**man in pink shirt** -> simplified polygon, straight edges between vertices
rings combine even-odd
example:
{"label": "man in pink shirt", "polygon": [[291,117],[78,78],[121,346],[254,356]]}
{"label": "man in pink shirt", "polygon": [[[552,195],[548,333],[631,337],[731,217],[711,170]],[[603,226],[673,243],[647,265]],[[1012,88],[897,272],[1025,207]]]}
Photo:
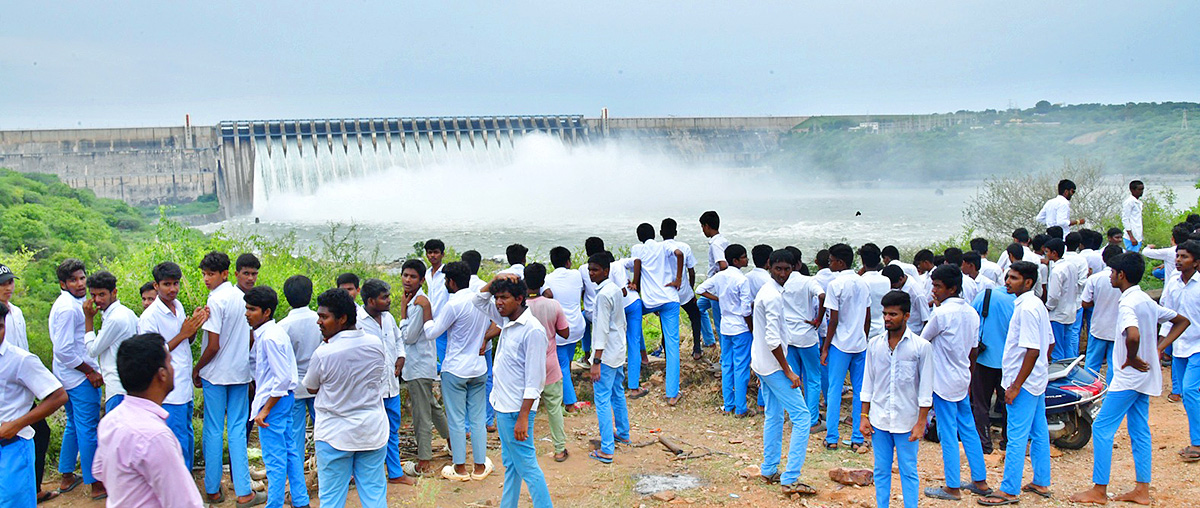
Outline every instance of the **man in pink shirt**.
{"label": "man in pink shirt", "polygon": [[566,438],[563,420],[563,405],[564,379],[558,359],[554,336],[557,334],[565,338],[569,335],[569,325],[560,303],[554,299],[541,296],[539,292],[544,284],[546,275],[546,267],[539,263],[532,263],[525,267],[524,276],[529,292],[525,303],[532,314],[546,329],[549,343],[546,365],[546,382],[542,393],[541,406],[546,413],[549,421],[552,441],[555,451],[554,460],[561,463],[567,459]]}
{"label": "man in pink shirt", "polygon": [[117,368],[121,383],[127,392],[126,400],[101,420],[98,431],[98,447],[92,468],[94,476],[106,485],[108,494],[107,505],[123,507],[178,507],[199,508],[203,506],[196,483],[184,463],[180,445],[165,421],[168,414],[160,405],[174,387],[174,375],[164,338],[157,333],[138,335],[123,342],[117,351]]}

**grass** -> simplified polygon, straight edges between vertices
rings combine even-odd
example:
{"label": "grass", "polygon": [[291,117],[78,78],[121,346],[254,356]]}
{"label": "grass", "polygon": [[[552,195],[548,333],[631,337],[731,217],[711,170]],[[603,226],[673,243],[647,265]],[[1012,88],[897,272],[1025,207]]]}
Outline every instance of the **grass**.
{"label": "grass", "polygon": [[146,218],[157,218],[160,214],[170,217],[204,215],[216,213],[219,209],[220,205],[215,194],[209,194],[198,197],[196,200],[180,204],[164,205],[151,205],[138,207],[138,209]]}

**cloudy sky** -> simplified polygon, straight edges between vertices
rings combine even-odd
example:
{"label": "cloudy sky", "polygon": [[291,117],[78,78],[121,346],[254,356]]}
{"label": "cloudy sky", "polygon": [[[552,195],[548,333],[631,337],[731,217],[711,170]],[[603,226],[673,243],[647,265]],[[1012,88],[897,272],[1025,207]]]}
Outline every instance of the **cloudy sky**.
{"label": "cloudy sky", "polygon": [[613,116],[687,116],[924,113],[1031,105],[1041,99],[1065,103],[1194,100],[1200,87],[1200,2],[1023,1],[848,2],[844,1],[679,2],[610,0],[602,2],[115,2],[19,2],[4,8],[5,29],[0,34],[0,129],[180,125],[187,113],[197,125],[240,119],[517,114],[596,114],[606,106]]}

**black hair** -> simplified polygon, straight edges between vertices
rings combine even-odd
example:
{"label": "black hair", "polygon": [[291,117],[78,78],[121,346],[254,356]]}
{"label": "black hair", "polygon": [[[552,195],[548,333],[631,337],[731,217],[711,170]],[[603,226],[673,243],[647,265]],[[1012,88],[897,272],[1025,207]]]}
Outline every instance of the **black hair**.
{"label": "black hair", "polygon": [[819,250],[814,258],[814,261],[818,268],[821,269],[829,268],[830,254],[828,248]]}
{"label": "black hair", "polygon": [[10,312],[7,306],[8,305],[0,305],[0,322],[1,324],[6,317],[9,312]]}
{"label": "black hair", "polygon": [[1076,190],[1076,184],[1072,181],[1068,179],[1064,179],[1060,180],[1057,186],[1058,194],[1061,195],[1068,190]]}
{"label": "black hair", "polygon": [[673,239],[677,234],[677,224],[675,220],[671,218],[664,218],[661,222],[659,231],[664,240]]}
{"label": "black hair", "polygon": [[1176,245],[1186,242],[1189,238],[1193,230],[1193,229],[1187,222],[1176,224],[1172,229],[1172,238]]}
{"label": "black hair", "polygon": [[[475,250],[469,250],[462,253],[460,257],[461,261],[467,264],[472,274],[477,274],[480,268],[482,260],[481,254]],[[422,268],[419,272],[423,278],[425,271],[424,263],[419,260],[412,260],[421,263]],[[407,266],[408,263],[404,264]]]}
{"label": "black hair", "polygon": [[1018,273],[1022,278],[1036,282],[1038,275],[1038,265],[1032,262],[1023,260],[1014,262],[1009,267],[1009,269]]}
{"label": "black hair", "polygon": [[792,254],[795,260],[794,264],[798,264],[802,263],[802,252],[799,248],[792,246],[787,246],[783,248]]}
{"label": "black hair", "polygon": [[779,262],[785,262],[792,267],[796,264],[796,259],[791,252],[786,249],[774,250],[769,254],[767,264],[769,265],[773,265]]}
{"label": "black hair", "polygon": [[652,225],[648,223],[641,223],[636,227],[636,232],[639,242],[644,242],[655,238],[655,233],[654,229]]}
{"label": "black hair", "polygon": [[425,242],[423,247],[426,252],[433,251],[445,252],[445,245],[443,241],[439,239],[430,239]]}
{"label": "black hair", "polygon": [[1057,238],[1064,238],[1064,229],[1060,226],[1051,226],[1046,229],[1046,235],[1050,237]]}
{"label": "black hair", "polygon": [[849,245],[843,243],[839,243],[829,247],[829,254],[831,258],[841,260],[845,265],[848,268],[853,265],[854,251]]}
{"label": "black hair", "polygon": [[261,264],[259,259],[252,253],[244,253],[239,255],[235,263],[235,271],[240,271],[244,268],[252,268],[256,270],[261,269]]}
{"label": "black hair", "polygon": [[720,224],[720,217],[716,211],[709,210],[702,213],[699,219],[700,225],[706,225],[714,230],[719,230]]}
{"label": "black hair", "polygon": [[260,285],[252,288],[246,292],[243,299],[249,305],[265,310],[271,310],[271,318],[274,318],[276,309],[278,305],[278,297],[275,290],[269,286],[265,285]]}
{"label": "black hair", "polygon": [[567,248],[560,246],[551,249],[549,253],[550,257],[551,265],[556,268],[566,267],[569,263],[571,258],[571,253]]}
{"label": "black hair", "polygon": [[1066,247],[1067,251],[1073,252],[1077,251],[1082,243],[1082,235],[1078,232],[1072,232],[1067,234],[1064,240]]}
{"label": "black hair", "polygon": [[447,264],[443,266],[442,271],[447,280],[453,281],[460,290],[469,288],[471,274],[467,265],[460,261],[456,261]]}
{"label": "black hair", "polygon": [[151,272],[154,282],[162,282],[166,280],[173,280],[178,281],[182,279],[182,271],[180,266],[173,262],[168,261],[160,263],[153,267]]}
{"label": "black hair", "polygon": [[141,294],[152,290],[156,291],[156,289],[153,282],[147,281],[140,286],[139,290],[139,294]]}
{"label": "black hair", "polygon": [[1200,260],[1200,241],[1194,240],[1189,240],[1177,245],[1177,249],[1186,251],[1195,259]]}
{"label": "black hair", "polygon": [[755,246],[750,250],[755,267],[763,268],[767,266],[771,255],[774,250],[771,246],[764,244],[755,245]]}
{"label": "black hair", "polygon": [[969,264],[975,267],[976,270],[979,270],[981,266],[982,256],[978,252],[972,251],[968,251],[963,254],[962,260],[962,264]]}
{"label": "black hair", "polygon": [[956,247],[951,247],[944,250],[943,255],[944,259],[944,263],[954,266],[960,266],[962,262],[963,252],[962,250]]}
{"label": "black hair", "polygon": [[[424,278],[427,270],[425,263],[418,259],[410,259],[403,264],[401,271],[408,270],[414,270],[418,274],[419,278]],[[466,263],[470,264],[465,261],[462,262]]]}
{"label": "black hair", "polygon": [[1059,238],[1051,238],[1044,243],[1043,250],[1049,250],[1054,252],[1061,258],[1064,254],[1066,250],[1065,242]]}
{"label": "black hair", "polygon": [[370,299],[377,298],[386,293],[390,293],[390,285],[386,282],[379,279],[373,278],[367,280],[363,283],[360,295],[364,304]]}
{"label": "black hair", "polygon": [[606,251],[602,251],[591,255],[588,259],[588,264],[596,264],[602,268],[609,269],[613,260],[611,254]]}
{"label": "black hair", "polygon": [[540,263],[534,262],[525,267],[524,272],[524,279],[528,288],[533,289],[541,288],[545,284],[546,272],[546,267]]}
{"label": "black hair", "polygon": [[1009,256],[1010,262],[1020,260],[1022,260],[1024,256],[1024,248],[1021,244],[1013,242],[1005,249]]}
{"label": "black hair", "polygon": [[859,252],[858,252],[864,267],[868,269],[873,269],[879,266],[881,261],[880,250],[876,245],[868,243],[859,248]]}
{"label": "black hair", "polygon": [[215,251],[211,251],[203,257],[199,264],[201,270],[213,272],[227,272],[230,265],[230,261],[228,255],[223,252]]}
{"label": "black hair", "polygon": [[1083,248],[1093,250],[1099,250],[1103,243],[1104,237],[1097,231],[1085,228],[1079,231],[1081,239],[1081,244]]}
{"label": "black hair", "polygon": [[1030,242],[1031,238],[1029,233],[1026,228],[1018,228],[1013,231],[1012,236],[1018,243],[1026,243]]}
{"label": "black hair", "polygon": [[1108,265],[1116,272],[1121,272],[1131,284],[1136,285],[1140,283],[1145,271],[1145,262],[1141,254],[1134,252],[1125,252],[1115,256],[1108,261]]}
{"label": "black hair", "polygon": [[526,257],[528,250],[526,247],[520,244],[511,244],[506,249],[506,254],[507,260],[510,265],[515,265],[519,264],[522,265],[526,264]]}
{"label": "black hair", "polygon": [[1107,266],[1107,264],[1111,258],[1125,251],[1120,247],[1115,245],[1109,245],[1102,250],[1101,256],[1103,261]]}
{"label": "black hair", "polygon": [[584,243],[585,254],[590,257],[598,253],[606,251],[604,242],[601,238],[594,236],[587,238]]}
{"label": "black hair", "polygon": [[1144,187],[1144,185],[1142,181],[1138,180],[1132,180],[1129,184],[1129,190],[1132,191],[1136,189],[1138,187]]}
{"label": "black hair", "polygon": [[357,324],[357,307],[354,300],[346,290],[339,288],[332,288],[320,294],[317,298],[317,303],[319,307],[325,307],[328,312],[335,318],[346,317],[346,326],[351,327]]}
{"label": "black hair", "polygon": [[939,266],[946,263],[946,257],[943,255],[934,255],[932,262],[933,266]]}
{"label": "black hair", "polygon": [[502,278],[492,281],[490,290],[493,295],[497,295],[503,293],[508,294],[515,298],[518,298],[524,302],[528,291],[528,287],[524,281],[519,279],[514,280],[507,278]]}
{"label": "black hair", "polygon": [[1045,234],[1039,234],[1034,236],[1031,242],[1031,246],[1032,250],[1040,254],[1045,244],[1051,237]]}
{"label": "black hair", "polygon": [[149,333],[135,335],[122,342],[118,348],[116,358],[118,376],[122,386],[128,393],[133,394],[141,393],[148,389],[160,369],[167,368],[169,364],[169,356],[166,346],[166,341],[163,336],[157,333]]}
{"label": "black hair", "polygon": [[100,271],[88,276],[86,282],[88,289],[102,289],[115,292],[117,284],[117,278],[111,273],[107,271]]}
{"label": "black hair", "polygon": [[921,249],[914,255],[913,262],[914,265],[917,265],[923,262],[928,261],[932,263],[934,256],[931,250],[927,249]]}
{"label": "black hair", "polygon": [[961,294],[963,275],[958,266],[951,264],[944,264],[934,269],[930,276],[930,281],[940,281],[948,288],[953,288],[955,295]]}
{"label": "black hair", "polygon": [[979,237],[970,240],[970,249],[975,252],[979,253],[980,255],[984,255],[988,252],[989,248],[989,243],[987,239]]}
{"label": "black hair", "polygon": [[1110,238],[1117,235],[1123,235],[1123,231],[1119,228],[1115,227],[1110,227],[1106,232],[1106,237]]}
{"label": "black hair", "polygon": [[335,280],[335,285],[339,287],[345,284],[350,284],[356,289],[360,287],[360,280],[358,276],[351,272],[346,272],[337,276]]}
{"label": "black hair", "polygon": [[881,307],[885,308],[890,307],[899,307],[902,313],[909,313],[911,310],[911,299],[907,292],[899,290],[891,290],[882,297],[881,302]]}
{"label": "black hair", "polygon": [[733,260],[743,257],[747,254],[745,247],[739,244],[731,244],[724,250],[724,255],[727,263],[731,265]]}
{"label": "black hair", "polygon": [[883,276],[887,277],[892,284],[896,284],[900,282],[901,278],[905,277],[903,269],[896,265],[888,265],[883,268],[881,272]]}
{"label": "black hair", "polygon": [[65,282],[77,271],[84,270],[86,275],[86,269],[83,261],[75,258],[68,258],[60,263],[56,269],[56,274],[59,282]]}
{"label": "black hair", "polygon": [[313,286],[311,279],[303,275],[293,275],[286,280],[283,286],[283,292],[286,300],[291,308],[295,308],[308,307],[312,300]]}
{"label": "black hair", "polygon": [[881,249],[880,253],[881,257],[885,257],[891,260],[900,260],[899,250],[893,245],[887,245]]}
{"label": "black hair", "polygon": [[1194,213],[1190,213],[1186,218],[1185,222],[1192,224],[1200,224],[1200,214]]}

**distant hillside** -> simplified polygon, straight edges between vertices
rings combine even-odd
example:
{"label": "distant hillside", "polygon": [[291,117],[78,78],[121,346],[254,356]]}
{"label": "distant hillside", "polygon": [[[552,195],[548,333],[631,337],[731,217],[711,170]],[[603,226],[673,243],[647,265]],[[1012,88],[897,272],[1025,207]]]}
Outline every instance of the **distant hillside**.
{"label": "distant hillside", "polygon": [[[840,180],[911,179],[974,179],[1003,173],[1036,171],[1059,166],[1065,158],[1090,158],[1102,161],[1108,173],[1135,174],[1200,174],[1200,103],[1132,103],[1121,105],[1086,104],[1061,106],[1042,101],[1030,109],[970,111],[931,115],[846,116],[814,117],[795,127],[790,135],[781,140],[781,152],[769,160],[773,167],[794,171],[823,173]],[[1185,113],[1191,125],[1184,127]]]}

